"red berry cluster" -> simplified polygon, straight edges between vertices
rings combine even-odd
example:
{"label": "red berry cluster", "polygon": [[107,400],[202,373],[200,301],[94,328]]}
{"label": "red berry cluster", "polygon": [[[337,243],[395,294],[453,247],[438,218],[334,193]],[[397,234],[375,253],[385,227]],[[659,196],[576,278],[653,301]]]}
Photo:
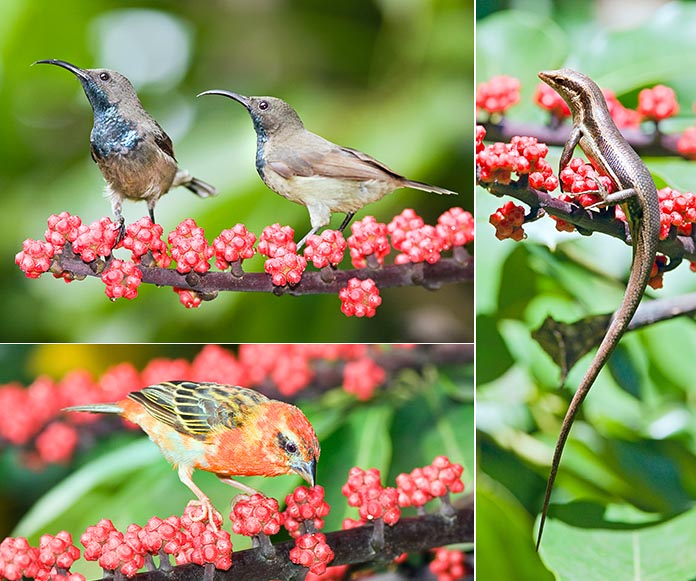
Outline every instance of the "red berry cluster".
{"label": "red berry cluster", "polygon": [[172,245],[171,254],[176,263],[176,270],[183,274],[192,271],[203,273],[208,271],[210,267],[209,262],[214,253],[214,249],[206,240],[203,228],[198,227],[194,219],[188,218],[179,224],[174,231],[170,232],[168,236],[168,242]]}
{"label": "red berry cluster", "polygon": [[286,253],[295,253],[297,249],[297,245],[294,241],[294,230],[289,226],[282,226],[278,223],[265,227],[259,239],[258,252],[270,258],[276,257],[281,249]]}
{"label": "red berry cluster", "polygon": [[303,256],[299,255],[294,252],[281,247],[276,250],[273,257],[267,259],[264,263],[265,272],[271,276],[272,283],[276,286],[295,286],[300,282],[303,274],[307,266],[307,261]]}
{"label": "red berry cluster", "polygon": [[494,213],[490,216],[489,221],[496,229],[496,238],[502,240],[510,238],[516,241],[522,240],[525,235],[523,228],[525,214],[523,206],[515,205],[512,201],[508,201]]}
{"label": "red berry cluster", "polygon": [[158,224],[153,223],[149,217],[144,217],[127,227],[125,236],[121,243],[124,248],[131,251],[132,261],[136,264],[140,264],[143,257],[149,252],[155,265],[162,268],[167,268],[171,263],[172,259],[169,253],[166,243],[162,240],[163,228]]}
{"label": "red berry cluster", "polygon": [[399,504],[403,507],[408,506],[422,506],[434,498],[444,496],[447,492],[458,493],[464,491],[464,485],[462,479],[463,467],[459,464],[453,463],[445,456],[437,456],[429,466],[414,469],[410,474],[403,473],[396,477]]}
{"label": "red berry cluster", "polygon": [[234,534],[249,536],[255,536],[261,533],[270,536],[278,533],[283,522],[283,516],[279,509],[278,501],[273,498],[266,497],[260,494],[249,495],[239,495],[235,497],[235,502],[230,515]]}
{"label": "red berry cluster", "polygon": [[641,121],[641,115],[636,111],[625,107],[616,97],[614,92],[604,88],[602,91],[607,103],[610,114],[615,124],[620,128],[638,128]]}
{"label": "red berry cluster", "polygon": [[96,561],[107,571],[119,571],[127,577],[132,577],[143,567],[146,555],[159,555],[161,559],[168,559],[167,555],[173,555],[177,565],[192,563],[203,565],[210,563],[219,569],[228,570],[231,566],[232,546],[229,533],[219,529],[222,522],[221,514],[214,512],[212,521],[207,514],[204,519],[199,501],[191,501],[187,506],[182,517],[171,516],[164,520],[153,516],[144,527],[134,524],[129,525],[125,533],[118,531],[110,520],[104,518],[96,525],[88,527],[80,540],[85,548],[84,554],[85,560]]}
{"label": "red berry cluster", "polygon": [[692,160],[696,160],[696,127],[689,127],[682,132],[677,142],[677,151],[686,158]]}
{"label": "red berry cluster", "polygon": [[558,187],[558,178],[554,176],[550,164],[544,159],[548,153],[548,145],[538,142],[537,138],[526,136],[514,136],[509,143],[498,142],[487,146],[476,155],[477,173],[479,181],[483,183],[490,183],[494,182],[507,184],[511,182],[513,172],[519,176],[528,175],[529,182],[531,187],[552,191]]}
{"label": "red berry cluster", "polygon": [[37,278],[50,269],[52,260],[55,253],[54,247],[51,243],[30,239],[26,239],[23,243],[22,251],[16,254],[15,258],[15,262],[28,278]]}
{"label": "red berry cluster", "polygon": [[359,513],[362,523],[381,518],[387,525],[393,525],[400,519],[401,513],[399,506],[397,489],[390,487],[383,487],[381,483],[381,476],[379,470],[374,467],[366,471],[354,466],[350,471],[347,482],[342,488],[342,492],[347,498],[348,505],[359,508]]}
{"label": "red berry cluster", "polygon": [[476,106],[490,114],[495,113],[503,113],[513,105],[519,102],[521,84],[519,80],[513,77],[502,75],[492,77],[488,82],[479,84],[476,91]]}
{"label": "red berry cluster", "polygon": [[638,103],[637,112],[644,118],[652,121],[657,122],[675,115],[678,113],[679,109],[674,90],[664,85],[656,85],[655,87],[641,90],[638,96]]}
{"label": "red berry cluster", "polygon": [[484,126],[477,124],[475,130],[475,153],[477,154],[485,149],[484,141],[486,134],[486,130]]}
{"label": "red berry cluster", "polygon": [[57,254],[67,242],[73,243],[79,234],[82,222],[79,216],[73,216],[64,211],[59,214],[55,214],[50,216],[47,221],[48,227],[45,233],[45,240],[53,246]]}
{"label": "red berry cluster", "polygon": [[690,192],[683,193],[668,187],[658,190],[658,197],[660,206],[661,218],[661,227],[660,238],[665,239],[668,237],[671,227],[674,226],[680,235],[691,236],[693,229],[692,225],[696,220],[696,195]]}
{"label": "red berry cluster", "polygon": [[439,216],[436,228],[439,236],[442,242],[442,250],[447,250],[455,246],[463,246],[474,241],[474,227],[475,227],[473,215],[459,207],[455,207],[445,212]]}
{"label": "red berry cluster", "polygon": [[231,263],[242,262],[243,260],[252,258],[255,252],[256,235],[251,232],[242,224],[236,224],[233,228],[224,230],[213,240],[213,246],[216,258],[216,267],[221,270],[229,268]]}
{"label": "red berry cluster", "polygon": [[99,220],[94,222],[88,226],[83,224],[79,226],[78,235],[72,243],[72,248],[75,253],[81,256],[82,260],[86,262],[91,262],[99,258],[109,257],[115,245],[118,234],[118,227],[108,217],[104,217]]}
{"label": "red berry cluster", "polygon": [[355,268],[363,268],[368,264],[366,259],[369,255],[374,257],[378,265],[384,264],[384,259],[389,253],[391,249],[387,235],[388,232],[386,224],[380,223],[372,216],[367,216],[361,220],[353,222],[351,226],[352,235],[348,238],[347,243],[350,249],[351,262]]}
{"label": "red berry cluster", "polygon": [[613,192],[614,187],[610,178],[600,174],[591,164],[586,162],[580,158],[573,158],[560,173],[559,177],[563,186],[563,191],[576,195],[575,200],[583,207],[587,207],[602,201],[602,196],[594,192],[599,192],[598,181],[606,193]]}
{"label": "red berry cluster", "polygon": [[457,550],[451,550],[444,547],[441,547],[435,550],[435,555],[433,561],[429,564],[430,571],[437,576],[437,581],[454,581],[463,579],[466,573],[465,560],[465,555],[463,551]]}
{"label": "red berry cluster", "polygon": [[321,575],[327,570],[327,564],[331,562],[334,558],[334,553],[326,542],[326,538],[324,534],[320,533],[306,533],[296,539],[294,548],[290,550],[289,556],[291,561],[309,569],[312,574]]}
{"label": "red berry cluster", "polygon": [[382,300],[375,282],[370,278],[363,280],[354,277],[349,280],[346,287],[339,290],[339,297],[341,301],[341,310],[346,316],[369,317],[373,317],[376,313],[376,308],[381,304]]}
{"label": "red berry cluster", "polygon": [[195,291],[178,287],[173,287],[173,291],[179,296],[180,303],[187,309],[199,307],[201,305],[203,300],[200,294]]}
{"label": "red berry cluster", "polygon": [[553,117],[560,120],[570,116],[570,109],[563,99],[555,90],[545,83],[539,83],[536,87],[533,99],[535,103],[541,108],[550,112]]}
{"label": "red berry cluster", "polygon": [[347,245],[345,238],[341,232],[327,229],[322,232],[321,235],[311,235],[307,240],[306,246],[304,250],[304,257],[308,260],[312,262],[315,268],[323,268],[329,265],[335,266],[339,264],[343,259]]}
{"label": "red berry cluster", "polygon": [[344,368],[343,388],[346,392],[354,394],[359,400],[366,401],[371,398],[376,388],[383,384],[386,378],[386,371],[372,359],[368,357],[364,357],[353,361],[347,362]]}
{"label": "red berry cluster", "polygon": [[131,300],[137,296],[139,287],[142,281],[142,274],[134,262],[113,259],[106,270],[101,274],[101,279],[106,286],[105,291],[106,294],[113,302],[119,298],[125,298]]}
{"label": "red berry cluster", "polygon": [[9,581],[18,581],[24,577],[29,578],[35,578],[42,566],[39,560],[39,549],[29,545],[27,539],[22,537],[16,538],[7,537],[0,544],[0,577]]}
{"label": "red berry cluster", "polygon": [[[305,486],[299,486],[285,498],[286,508],[283,514],[284,524],[290,535],[296,538],[308,531],[312,532],[323,529],[324,523],[323,517],[328,515],[330,508],[324,497],[324,488],[318,484],[310,488]],[[309,527],[305,524],[309,522]]]}
{"label": "red berry cluster", "polygon": [[657,255],[653,264],[648,284],[650,287],[657,290],[663,288],[663,278],[665,270],[665,266],[667,265],[667,257],[663,255]]}

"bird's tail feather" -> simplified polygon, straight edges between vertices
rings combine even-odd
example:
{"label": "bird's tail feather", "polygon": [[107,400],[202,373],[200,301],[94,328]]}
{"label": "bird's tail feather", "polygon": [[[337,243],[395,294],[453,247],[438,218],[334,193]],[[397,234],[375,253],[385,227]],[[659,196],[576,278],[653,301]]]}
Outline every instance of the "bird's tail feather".
{"label": "bird's tail feather", "polygon": [[105,403],[101,404],[93,404],[74,406],[63,408],[62,411],[79,412],[104,413],[109,414],[120,414],[124,411],[122,407],[114,403]]}
{"label": "bird's tail feather", "polygon": [[439,194],[444,195],[458,195],[458,193],[447,189],[421,182],[410,180],[405,180],[404,185],[408,187],[420,190]]}
{"label": "bird's tail feather", "polygon": [[190,173],[185,170],[178,170],[173,183],[173,186],[181,186],[185,187],[198,196],[204,198],[214,196],[218,193],[215,187],[197,178],[193,177]]}

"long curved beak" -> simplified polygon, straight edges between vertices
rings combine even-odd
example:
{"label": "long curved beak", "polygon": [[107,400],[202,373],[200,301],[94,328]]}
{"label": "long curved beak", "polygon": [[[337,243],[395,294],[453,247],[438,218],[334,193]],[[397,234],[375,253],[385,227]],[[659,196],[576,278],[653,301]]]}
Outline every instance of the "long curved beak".
{"label": "long curved beak", "polygon": [[48,59],[36,61],[33,65],[38,64],[49,64],[59,66],[68,70],[74,74],[80,79],[85,81],[89,81],[90,79],[89,75],[82,69],[72,64],[65,61],[54,59]]}
{"label": "long curved beak", "polygon": [[250,103],[249,98],[240,94],[224,90],[209,90],[196,95],[199,97],[205,95],[221,95],[232,99],[237,101],[242,104],[245,108],[249,109]]}
{"label": "long curved beak", "polygon": [[316,482],[316,478],[317,462],[316,458],[309,461],[292,467],[294,472],[295,472],[299,475],[312,486],[314,486]]}

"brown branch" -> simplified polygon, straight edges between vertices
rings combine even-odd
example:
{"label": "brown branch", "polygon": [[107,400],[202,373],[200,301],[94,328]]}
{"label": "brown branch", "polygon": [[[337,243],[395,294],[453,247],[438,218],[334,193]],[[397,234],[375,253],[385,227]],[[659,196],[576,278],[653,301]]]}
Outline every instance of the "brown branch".
{"label": "brown branch", "polygon": [[[401,265],[388,265],[373,269],[365,268],[333,271],[329,281],[324,271],[313,271],[305,272],[300,283],[292,287],[278,287],[272,284],[270,275],[263,273],[244,273],[240,278],[229,272],[216,272],[180,274],[176,269],[138,266],[144,283],[188,289],[213,297],[219,291],[258,292],[273,293],[277,295],[288,294],[295,296],[314,294],[337,294],[341,288],[346,286],[349,279],[356,277],[362,279],[372,278],[379,288],[399,287],[419,285],[432,290],[440,288],[444,284],[472,281],[474,276],[474,259],[463,247],[455,247],[452,257],[442,259],[436,263],[409,263]],[[77,277],[99,276],[112,260],[109,256],[102,265],[97,261],[86,263],[66,244],[62,254],[56,255],[52,272],[66,271]]]}
{"label": "brown branch", "polygon": [[[587,210],[578,205],[563,201],[546,192],[534,189],[527,184],[526,179],[508,184],[492,183],[481,183],[479,184],[495,196],[508,196],[524,202],[534,210],[541,209],[549,214],[572,224],[579,228],[583,233],[600,232],[619,239],[629,244],[630,238],[626,224],[616,219],[608,212],[600,212]],[[659,242],[657,251],[667,256],[673,261],[684,259],[696,262],[696,246],[692,237],[674,235]]]}
{"label": "brown branch", "polygon": [[[565,123],[556,128],[530,123],[517,122],[504,119],[498,123],[485,122],[481,124],[486,128],[486,140],[508,142],[514,136],[529,135],[550,146],[556,146],[563,147],[568,140],[571,127],[569,123]],[[659,132],[648,134],[637,129],[623,128],[621,132],[632,147],[642,156],[652,156],[656,157],[673,156],[684,157],[677,149],[677,143],[680,137],[679,133],[666,135]]]}
{"label": "brown branch", "polygon": [[[331,565],[378,563],[389,563],[404,552],[418,552],[455,543],[471,543],[474,539],[474,519],[473,498],[469,497],[465,506],[456,510],[450,518],[438,513],[410,518],[403,518],[392,527],[384,527],[384,544],[377,550],[373,545],[373,525],[369,524],[355,529],[326,533],[326,541],[334,552],[335,558]],[[287,580],[304,579],[307,569],[289,561],[289,552],[294,546],[294,541],[287,541],[274,545],[275,556],[269,559],[263,556],[260,547],[232,553],[232,568],[227,571],[215,570],[212,578],[216,581],[267,581],[271,579]],[[174,567],[171,571],[158,570],[139,574],[133,578],[137,581],[201,581],[205,568],[192,564]]]}

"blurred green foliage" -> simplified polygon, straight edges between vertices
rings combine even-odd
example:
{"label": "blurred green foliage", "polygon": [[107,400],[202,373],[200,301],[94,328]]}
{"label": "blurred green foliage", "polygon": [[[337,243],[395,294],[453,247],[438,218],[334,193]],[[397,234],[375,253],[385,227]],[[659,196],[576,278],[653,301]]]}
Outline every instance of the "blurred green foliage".
{"label": "blurred green foliage", "polygon": [[[550,579],[546,566],[558,579],[693,578],[694,517],[696,444],[694,397],[696,330],[693,319],[676,319],[626,335],[596,382],[573,429],[561,463],[540,554],[534,552],[534,536],[552,453],[567,406],[595,351],[578,362],[559,392],[560,371],[530,336],[548,315],[568,323],[592,314],[612,313],[620,303],[632,257],[629,247],[604,235],[582,236],[556,232],[552,220],[544,219],[526,226],[527,238],[521,243],[497,241],[487,218],[502,202],[477,187],[477,265],[477,306],[477,434],[479,469],[477,477],[477,574],[480,579]],[[477,22],[477,82],[482,82],[497,74],[510,74],[522,80],[521,102],[510,110],[509,118],[542,124],[547,116],[531,102],[538,71],[568,66],[584,71],[603,86],[614,90],[625,105],[635,107],[639,89],[661,83],[674,87],[682,111],[664,127],[669,134],[694,125],[692,104],[696,97],[696,77],[686,73],[696,66],[696,4],[683,2],[670,2],[633,25],[606,16],[607,4],[632,12],[626,3],[511,3],[528,10],[490,10],[492,3],[483,1],[485,17]],[[680,159],[644,159],[660,187],[667,185],[685,192],[696,188],[696,165]],[[693,291],[693,274],[684,266],[664,275],[664,289],[647,292],[648,297],[666,298]],[[557,168],[561,148],[554,148],[548,157],[552,167]]]}
{"label": "blurred green foliage", "polygon": [[[195,99],[196,93],[213,88],[279,96],[294,105],[309,128],[335,142],[363,150],[410,177],[440,184],[461,193],[454,199],[403,189],[360,212],[359,218],[371,213],[383,222],[412,206],[430,223],[453,204],[472,210],[473,8],[472,0],[360,0],[343,4],[300,0],[190,2],[127,0],[69,0],[57,3],[34,0],[6,0],[0,4],[0,181],[4,227],[0,233],[0,274],[2,285],[2,338],[7,341],[320,341],[471,340],[473,336],[473,284],[450,285],[435,293],[416,288],[386,290],[376,319],[350,320],[341,314],[337,296],[281,297],[251,293],[226,293],[192,313],[184,309],[171,289],[141,288],[138,300],[109,303],[99,280],[91,279],[67,285],[48,276],[28,281],[12,261],[24,238],[42,238],[48,215],[66,210],[88,222],[110,214],[110,204],[103,196],[103,179],[89,156],[90,108],[75,77],[58,68],[28,66],[38,59],[60,58],[84,67],[105,67],[119,70],[133,81],[145,106],[172,137],[180,165],[220,188],[220,196],[203,201],[179,189],[160,200],[156,216],[167,232],[186,217],[194,217],[210,238],[239,221],[259,235],[264,226],[277,222],[291,224],[300,237],[310,228],[306,210],[275,195],[262,184],[254,168],[255,134],[244,108],[222,99]],[[147,214],[143,203],[127,203],[124,210],[129,223]],[[258,256],[248,263],[248,270],[262,271],[263,262]],[[343,216],[334,217],[335,228]]]}
{"label": "blurred green foliage", "polygon": [[[418,372],[411,369],[402,370],[368,402],[360,402],[337,386],[312,399],[300,397],[298,404],[313,424],[322,447],[317,479],[326,491],[326,497],[332,509],[326,520],[325,531],[339,530],[344,517],[357,518],[357,509],[349,508],[340,490],[352,466],[380,468],[385,485],[393,485],[396,475],[431,463],[435,456],[442,454],[463,465],[466,490],[472,491],[474,458],[473,365],[467,364],[442,366],[431,363]],[[40,473],[27,468],[17,450],[7,449],[0,457],[3,479],[0,483],[1,529],[6,534],[27,536],[32,543],[37,543],[41,534],[68,530],[76,540],[86,527],[108,517],[122,530],[132,521],[142,525],[153,515],[163,517],[180,513],[192,496],[153,444],[141,432],[113,433],[76,457],[71,466],[51,466]],[[88,358],[99,363],[87,365],[97,376],[109,366],[122,361],[132,361],[139,369],[152,357],[194,357],[201,346],[125,346],[7,346],[0,348],[0,362],[14,361],[3,372],[2,381],[31,381],[40,373],[60,378],[66,371],[84,368]],[[197,471],[194,480],[209,496],[228,523],[229,503],[235,492],[210,474]],[[274,478],[242,478],[245,483],[277,498],[282,506],[285,496],[301,483],[299,478],[283,476]],[[95,564],[81,561],[74,569],[92,578],[99,578],[101,571]],[[235,551],[249,547],[249,538],[233,537]],[[415,515],[414,509],[405,509],[404,515]],[[427,509],[436,510],[435,500]]]}

